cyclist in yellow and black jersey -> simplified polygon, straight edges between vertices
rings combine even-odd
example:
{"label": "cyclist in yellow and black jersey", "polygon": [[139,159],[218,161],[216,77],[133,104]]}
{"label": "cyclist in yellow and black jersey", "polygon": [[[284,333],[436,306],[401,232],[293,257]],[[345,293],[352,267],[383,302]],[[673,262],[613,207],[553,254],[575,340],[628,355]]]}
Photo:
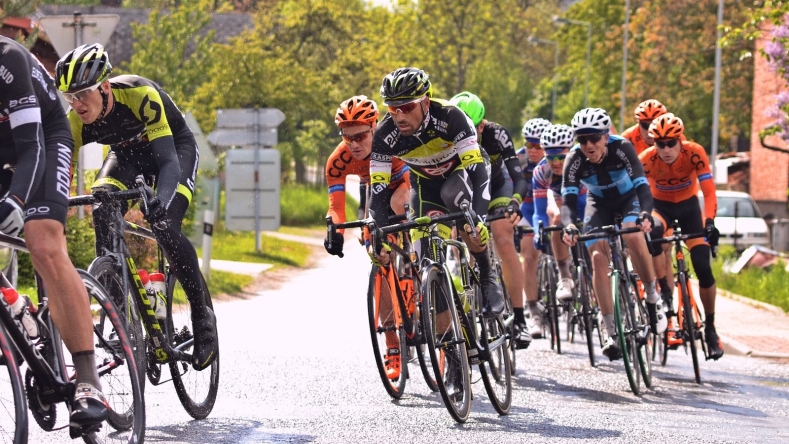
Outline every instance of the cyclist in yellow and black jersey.
{"label": "cyclist in yellow and black jersey", "polygon": [[[411,210],[417,216],[442,214],[459,211],[461,204],[468,203],[477,216],[476,227],[458,226],[460,233],[480,267],[484,303],[483,312],[490,317],[501,314],[504,308],[503,295],[499,281],[491,268],[485,246],[489,237],[484,223],[490,199],[489,172],[480,150],[474,125],[464,112],[445,101],[431,98],[431,87],[428,75],[418,68],[400,68],[385,76],[380,92],[389,111],[375,130],[370,165],[371,189],[370,213],[381,227],[385,225],[390,198],[389,191],[392,158],[396,156],[405,162],[410,169],[411,197]],[[373,257],[382,263],[388,263],[388,255],[370,251]],[[414,238],[417,254],[423,247],[422,242]],[[475,229],[478,234],[474,239],[466,231]]]}
{"label": "cyclist in yellow and black jersey", "polygon": [[[110,145],[110,150],[93,185],[94,189],[124,190],[135,186],[136,177],[143,174],[148,184],[156,187],[156,193],[143,210],[157,240],[162,247],[173,272],[183,287],[191,306],[195,345],[192,365],[199,370],[208,367],[216,356],[218,346],[215,317],[208,301],[210,297],[201,273],[194,248],[181,230],[181,224],[193,194],[199,156],[196,142],[181,113],[168,95],[155,83],[142,77],[127,75],[107,79],[112,69],[107,53],[101,45],[91,44],[76,48],[57,62],[56,70],[58,87],[71,107],[68,116],[76,148],[92,142]],[[111,246],[109,223],[112,209],[98,205],[93,211],[97,255],[103,254],[105,248]]]}

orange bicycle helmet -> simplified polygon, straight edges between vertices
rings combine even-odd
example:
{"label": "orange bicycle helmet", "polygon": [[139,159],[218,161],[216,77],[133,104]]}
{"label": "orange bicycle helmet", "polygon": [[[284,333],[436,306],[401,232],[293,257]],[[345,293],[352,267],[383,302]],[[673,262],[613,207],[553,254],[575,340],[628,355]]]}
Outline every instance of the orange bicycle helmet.
{"label": "orange bicycle helmet", "polygon": [[378,121],[379,113],[376,102],[369,99],[363,95],[351,97],[351,98],[341,103],[335,114],[335,123],[340,127],[346,127],[356,125],[372,125]]}
{"label": "orange bicycle helmet", "polygon": [[649,136],[656,140],[665,139],[678,139],[684,133],[684,124],[682,120],[671,113],[665,113],[652,121],[649,128]]}
{"label": "orange bicycle helmet", "polygon": [[635,111],[635,118],[639,121],[651,121],[668,112],[666,107],[660,102],[654,99],[649,99],[639,104]]}

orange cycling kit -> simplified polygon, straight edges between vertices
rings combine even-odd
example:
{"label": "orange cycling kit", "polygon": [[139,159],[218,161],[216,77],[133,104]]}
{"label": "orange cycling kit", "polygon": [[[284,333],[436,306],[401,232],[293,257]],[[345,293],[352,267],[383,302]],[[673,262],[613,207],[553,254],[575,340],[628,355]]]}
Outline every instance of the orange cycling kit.
{"label": "orange cycling kit", "polygon": [[[347,175],[358,175],[360,179],[360,196],[362,200],[359,208],[364,208],[366,196],[365,188],[369,185],[370,179],[369,156],[362,160],[354,159],[347,144],[343,141],[337,147],[328,159],[325,172],[329,195],[329,209],[327,215],[332,217],[334,223],[342,223],[346,221],[345,200],[345,184]],[[392,158],[392,174],[389,189],[393,191],[402,187],[409,188],[409,167],[398,158]],[[345,230],[337,230],[341,233]]]}

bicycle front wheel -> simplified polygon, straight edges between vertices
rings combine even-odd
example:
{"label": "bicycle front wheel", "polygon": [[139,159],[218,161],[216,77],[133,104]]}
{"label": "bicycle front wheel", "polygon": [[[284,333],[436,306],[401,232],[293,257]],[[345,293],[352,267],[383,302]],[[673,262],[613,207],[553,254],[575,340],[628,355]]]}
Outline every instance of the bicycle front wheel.
{"label": "bicycle front wheel", "polygon": [[[205,419],[211,412],[215,402],[218,390],[219,368],[220,356],[219,352],[210,367],[200,371],[195,370],[190,362],[184,361],[171,361],[169,365],[172,379],[181,404],[189,415],[196,419]],[[191,316],[191,306],[186,299],[185,292],[173,274],[169,274],[167,280],[167,318],[165,322],[165,336],[173,348],[177,347],[193,339]],[[191,354],[192,345],[188,345],[183,351]],[[210,297],[206,297],[206,303],[213,309]],[[208,291],[204,289],[206,296]]]}
{"label": "bicycle front wheel", "polygon": [[637,346],[637,355],[639,367],[645,385],[648,389],[652,387],[652,370],[651,363],[654,353],[655,341],[657,337],[653,332],[649,331],[648,326],[650,325],[649,316],[645,304],[645,300],[637,296],[635,299],[635,304],[633,308],[634,324],[636,328],[634,335]]}
{"label": "bicycle front wheel", "polygon": [[546,320],[548,323],[548,327],[551,338],[551,350],[555,349],[558,354],[561,354],[560,321],[559,316],[561,305],[556,298],[556,289],[557,287],[554,263],[550,260],[548,256],[544,256],[540,262],[540,283],[541,299],[547,301],[546,306]]}
{"label": "bicycle front wheel", "polygon": [[615,320],[618,340],[629,384],[632,392],[638,396],[640,393],[640,381],[641,375],[638,366],[638,359],[636,355],[637,345],[635,340],[633,320],[629,306],[629,293],[621,275],[618,271],[615,270],[611,278]]}
{"label": "bicycle front wheel", "polygon": [[15,346],[11,343],[4,326],[0,325],[0,349],[2,353],[0,366],[6,367],[6,372],[0,372],[0,421],[0,440],[5,443],[21,443],[26,444],[28,440],[28,424],[27,407],[24,388],[18,362],[15,355]]}
{"label": "bicycle front wheel", "polygon": [[596,364],[595,359],[594,328],[597,321],[596,313],[592,306],[592,286],[587,274],[586,266],[582,264],[577,267],[578,281],[578,293],[581,301],[582,311],[580,318],[587,344],[590,364],[593,368]]}
{"label": "bicycle front wheel", "polygon": [[[380,266],[373,265],[370,274],[367,298],[368,304],[368,318],[372,343],[377,369],[387,393],[394,399],[400,399],[404,392],[407,379],[407,361],[403,358],[407,356],[405,332],[402,323],[397,320],[402,319],[399,315],[400,305],[393,300],[397,297],[395,290],[390,285]],[[388,356],[389,350],[397,349],[400,354],[396,357],[402,361],[398,365],[388,362],[396,358]],[[387,366],[393,367],[397,366],[396,374],[391,375],[387,374]]]}
{"label": "bicycle front wheel", "polygon": [[681,315],[683,322],[682,327],[686,332],[682,335],[687,345],[689,342],[690,353],[692,358],[695,380],[697,384],[701,384],[700,369],[696,339],[696,328],[692,306],[690,298],[690,292],[688,288],[689,283],[684,273],[680,273],[679,276],[680,289],[682,301]]}
{"label": "bicycle front wheel", "polygon": [[470,414],[471,400],[471,387],[467,351],[464,336],[461,330],[453,296],[443,271],[438,265],[432,264],[423,271],[422,286],[423,301],[422,318],[424,332],[436,382],[445,405],[451,416],[459,423],[465,422]]}
{"label": "bicycle front wheel", "polygon": [[507,415],[511,406],[512,396],[512,387],[509,346],[506,339],[507,333],[503,323],[500,318],[484,319],[482,326],[482,338],[487,339],[487,347],[489,351],[489,359],[481,362],[479,366],[480,372],[486,391],[495,410],[501,415]]}

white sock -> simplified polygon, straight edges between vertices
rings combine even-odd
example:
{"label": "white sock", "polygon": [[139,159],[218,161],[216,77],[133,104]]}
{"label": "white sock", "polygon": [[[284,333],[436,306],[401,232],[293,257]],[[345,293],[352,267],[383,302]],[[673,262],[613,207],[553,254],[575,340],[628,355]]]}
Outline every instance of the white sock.
{"label": "white sock", "polygon": [[656,290],[656,285],[657,281],[655,280],[650,282],[644,283],[644,289],[647,303],[654,304],[658,302],[660,298]]}

